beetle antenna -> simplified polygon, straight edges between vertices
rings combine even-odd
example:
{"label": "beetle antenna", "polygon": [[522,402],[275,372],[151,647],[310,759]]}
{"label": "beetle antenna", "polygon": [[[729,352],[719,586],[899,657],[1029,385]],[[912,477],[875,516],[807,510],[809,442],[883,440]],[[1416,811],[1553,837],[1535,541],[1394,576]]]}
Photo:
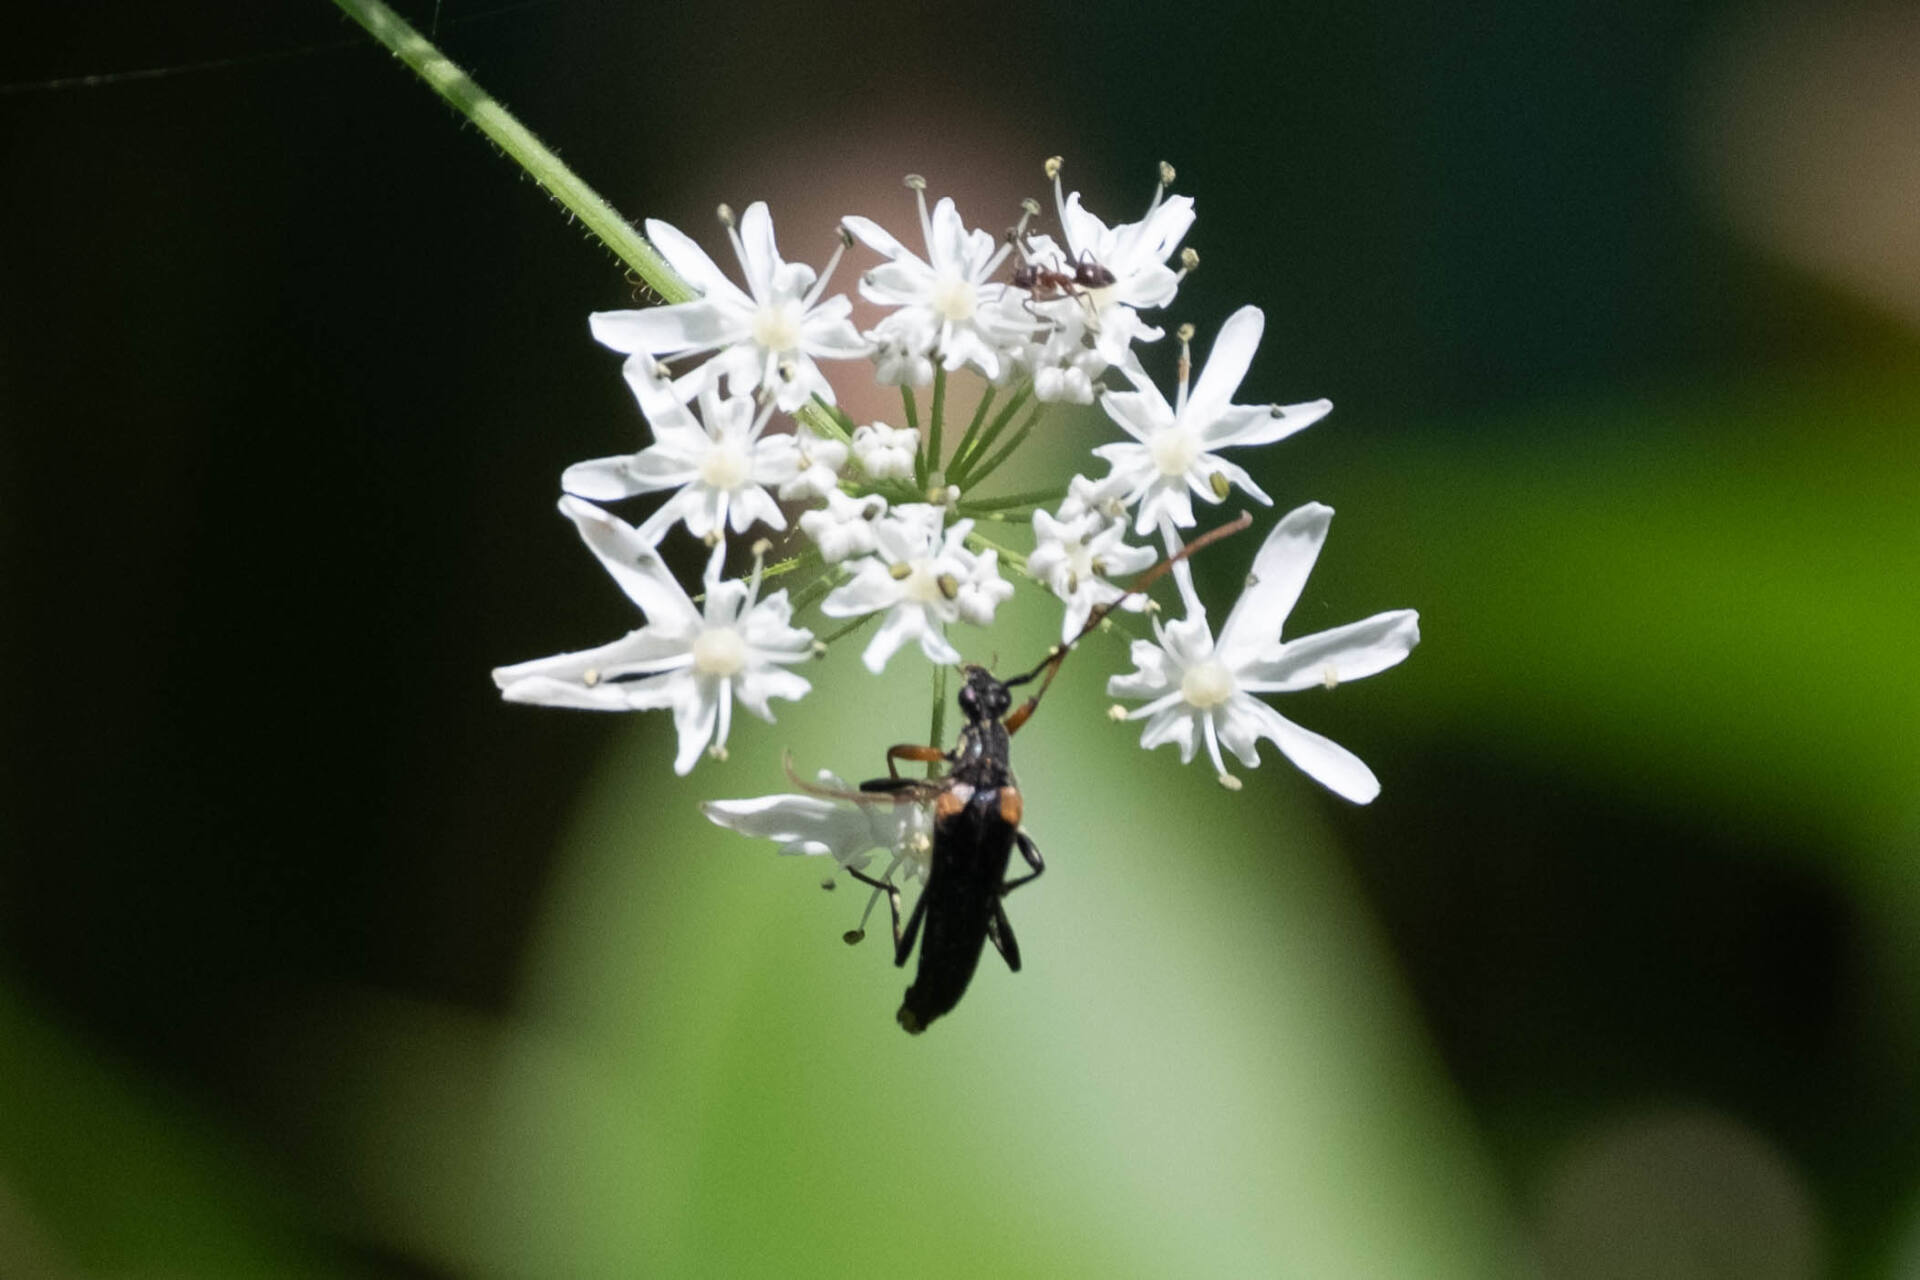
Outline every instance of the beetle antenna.
{"label": "beetle antenna", "polygon": [[1046,659],[1030,672],[1004,682],[1009,687],[1025,684],[1044,675],[1042,686],[1029,701],[1029,707],[1037,703],[1047,690],[1068,653],[1127,599],[1144,593],[1177,564],[1216,542],[1246,529],[1253,522],[1250,513],[1243,511],[1236,519],[1210,531],[1144,570],[1136,576],[1122,594],[1110,602],[1095,607],[1081,630],[1066,643],[1055,647]]}

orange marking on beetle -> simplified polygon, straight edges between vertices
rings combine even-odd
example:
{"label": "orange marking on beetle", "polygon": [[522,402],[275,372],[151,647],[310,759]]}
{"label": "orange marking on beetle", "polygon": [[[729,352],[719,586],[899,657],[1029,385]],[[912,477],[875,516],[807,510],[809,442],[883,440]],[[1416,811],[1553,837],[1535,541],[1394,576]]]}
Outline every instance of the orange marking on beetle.
{"label": "orange marking on beetle", "polygon": [[966,806],[973,794],[973,788],[965,784],[954,784],[940,794],[935,801],[934,812],[937,820],[944,820],[959,814]]}
{"label": "orange marking on beetle", "polygon": [[1010,826],[1018,827],[1023,813],[1023,803],[1019,790],[1012,786],[1005,786],[1000,789],[999,801],[1001,818]]}

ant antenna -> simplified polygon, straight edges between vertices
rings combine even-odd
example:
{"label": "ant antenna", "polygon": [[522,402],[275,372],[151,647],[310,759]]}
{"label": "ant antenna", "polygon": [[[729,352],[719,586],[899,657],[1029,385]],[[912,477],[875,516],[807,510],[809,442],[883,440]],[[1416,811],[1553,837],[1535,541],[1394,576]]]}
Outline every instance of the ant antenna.
{"label": "ant antenna", "polygon": [[1248,528],[1253,521],[1250,513],[1243,511],[1235,520],[1212,530],[1141,572],[1121,595],[1108,603],[1095,607],[1081,630],[1063,645],[1056,646],[1047,658],[1030,672],[1004,682],[1008,688],[1028,683],[1044,674],[1045,678],[1040,688],[1025,705],[1029,713],[1046,693],[1068,653],[1128,598],[1142,594],[1173,567],[1209,545]]}

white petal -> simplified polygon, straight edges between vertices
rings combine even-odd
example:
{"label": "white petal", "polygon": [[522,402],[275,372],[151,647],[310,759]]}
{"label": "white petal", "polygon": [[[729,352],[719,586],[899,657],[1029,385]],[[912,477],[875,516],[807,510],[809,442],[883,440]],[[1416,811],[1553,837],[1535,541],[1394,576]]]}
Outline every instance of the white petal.
{"label": "white petal", "polygon": [[1287,437],[1325,417],[1333,409],[1331,400],[1322,399],[1288,406],[1233,406],[1201,431],[1202,442],[1209,448],[1264,445]]}
{"label": "white petal", "polygon": [[1289,692],[1363,678],[1402,662],[1419,640],[1418,615],[1413,609],[1380,613],[1364,620],[1299,638],[1279,646],[1277,650],[1241,667],[1238,678],[1239,687],[1258,692]]}
{"label": "white petal", "polygon": [[647,237],[676,272],[697,290],[711,298],[725,298],[745,307],[749,301],[698,244],[670,224],[649,218],[644,224]]}
{"label": "white petal", "polygon": [[[508,702],[602,711],[625,711],[633,709],[624,686],[613,684],[587,686],[577,681],[553,679],[545,676],[534,676],[502,683],[502,698]],[[496,670],[495,679],[500,680],[500,673]]]}
{"label": "white petal", "polygon": [[807,354],[828,359],[847,359],[863,357],[871,352],[873,345],[859,333],[850,320],[851,303],[842,295],[836,295],[823,301],[805,315],[801,325],[801,347]]}
{"label": "white petal", "polygon": [[1075,258],[1084,253],[1093,255],[1096,261],[1105,250],[1109,235],[1108,229],[1104,223],[1081,206],[1080,193],[1076,191],[1068,195],[1065,203],[1058,210],[1062,228]]}
{"label": "white petal", "polygon": [[918,636],[920,648],[929,661],[942,666],[957,664],[961,661],[961,654],[946,638],[941,627],[929,619]]}
{"label": "white petal", "polygon": [[704,350],[741,340],[748,332],[748,321],[743,312],[703,299],[690,302],[637,310],[593,313],[589,319],[594,338],[614,350],[627,353],[643,352],[655,355]]}
{"label": "white petal", "polygon": [[1286,514],[1270,532],[1256,556],[1249,586],[1235,605],[1220,635],[1220,660],[1235,670],[1278,641],[1282,626],[1296,603],[1327,535],[1333,511],[1322,504],[1308,503]]}
{"label": "white petal", "polygon": [[[497,686],[504,691],[515,685],[534,680],[571,683],[595,695],[596,704],[611,701],[624,710],[627,704],[623,695],[609,699],[606,694],[616,686],[602,683],[598,678],[601,673],[659,661],[679,647],[674,641],[661,637],[650,628],[643,628],[610,643],[587,650],[571,652],[497,668],[491,673]],[[520,696],[509,700],[527,701],[536,699]]]}
{"label": "white petal", "polygon": [[903,255],[912,256],[903,244],[873,221],[862,216],[850,215],[841,219],[841,224],[856,238],[873,250],[890,259]]}
{"label": "white petal", "polygon": [[650,622],[674,631],[698,625],[700,615],[650,543],[631,526],[601,508],[568,495],[559,501],[560,511],[575,523],[578,533],[627,596],[639,606]]}
{"label": "white petal", "polygon": [[747,671],[736,679],[735,692],[741,703],[756,716],[770,723],[775,720],[769,702],[770,698],[798,701],[812,689],[810,682],[796,673],[775,667]]}
{"label": "white petal", "polygon": [[678,749],[674,766],[676,774],[684,776],[690,771],[713,736],[719,709],[717,697],[705,696],[698,680],[689,680],[687,689],[677,697],[673,706],[675,725],[678,736]]}
{"label": "white petal", "polygon": [[750,204],[741,217],[738,228],[745,257],[743,266],[755,298],[765,302],[763,291],[773,286],[775,273],[784,265],[777,250],[772,222],[767,204],[761,200]]}
{"label": "white petal", "polygon": [[747,799],[702,802],[701,810],[713,823],[747,836],[778,841],[782,855],[828,855],[844,862],[875,847],[871,820],[862,808],[808,795],[783,794]]}
{"label": "white petal", "polygon": [[1207,472],[1223,476],[1228,482],[1264,505],[1272,505],[1272,498],[1253,481],[1252,477],[1241,467],[1215,454],[1203,454],[1196,462],[1195,467],[1187,473],[1190,489],[1208,502],[1216,504],[1222,500],[1214,496],[1210,475],[1202,482],[1200,473]]}
{"label": "white petal", "polygon": [[822,614],[832,617],[852,617],[891,607],[900,598],[901,586],[878,561],[869,559],[858,566],[854,577],[831,592],[819,606]]}
{"label": "white petal", "polygon": [[1190,762],[1196,749],[1196,716],[1187,708],[1168,708],[1149,719],[1142,735],[1141,744],[1144,749],[1152,750],[1169,742],[1178,743],[1182,764]]}
{"label": "white petal", "polygon": [[1132,392],[1110,391],[1101,396],[1100,403],[1111,419],[1137,441],[1144,445],[1157,432],[1171,425],[1174,420],[1173,410],[1158,390],[1149,383]]}
{"label": "white petal", "polygon": [[881,672],[890,658],[906,642],[923,634],[927,628],[927,621],[924,611],[916,606],[903,604],[895,608],[884,621],[863,652],[862,661],[875,675]]}
{"label": "white petal", "polygon": [[1262,720],[1262,735],[1272,740],[1291,761],[1310,777],[1338,795],[1357,804],[1368,804],[1378,795],[1380,788],[1377,778],[1359,758],[1343,747],[1288,720],[1270,707],[1253,699],[1245,699],[1258,710]]}
{"label": "white petal", "polygon": [[1187,421],[1204,426],[1228,410],[1230,401],[1249,368],[1264,328],[1264,316],[1259,308],[1250,305],[1241,308],[1227,319],[1215,340],[1204,367],[1192,390],[1182,418]]}

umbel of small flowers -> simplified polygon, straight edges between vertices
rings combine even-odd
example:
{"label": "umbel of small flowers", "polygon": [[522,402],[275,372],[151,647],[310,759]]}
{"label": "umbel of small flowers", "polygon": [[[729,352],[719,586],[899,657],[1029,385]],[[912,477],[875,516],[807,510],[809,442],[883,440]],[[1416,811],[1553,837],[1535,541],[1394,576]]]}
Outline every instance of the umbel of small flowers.
{"label": "umbel of small flowers", "polygon": [[[724,760],[735,702],[771,722],[773,699],[800,700],[813,686],[795,669],[840,642],[860,642],[864,668],[877,674],[909,648],[933,664],[936,733],[947,669],[961,659],[955,628],[992,628],[1000,605],[1023,587],[1056,597],[1063,641],[1077,635],[1096,609],[1120,608],[1100,629],[1132,629],[1132,672],[1111,677],[1109,694],[1142,704],[1120,717],[1144,720],[1143,747],[1175,743],[1187,761],[1204,745],[1221,784],[1237,789],[1224,753],[1253,768],[1263,738],[1330,791],[1363,804],[1379,791],[1371,771],[1348,751],[1284,718],[1260,697],[1367,676],[1404,658],[1419,638],[1415,614],[1403,610],[1290,641],[1279,635],[1324,539],[1331,510],[1311,503],[1281,518],[1258,551],[1247,587],[1215,637],[1184,562],[1173,573],[1184,617],[1140,627],[1123,616],[1148,605],[1125,582],[1193,536],[1200,513],[1239,491],[1264,506],[1273,500],[1227,452],[1268,447],[1326,416],[1329,402],[1236,403],[1262,338],[1264,313],[1245,305],[1220,323],[1197,379],[1192,376],[1193,325],[1180,324],[1171,398],[1140,358],[1198,256],[1183,245],[1196,213],[1166,164],[1139,220],[1106,222],[1063,186],[1058,158],[1047,161],[1059,238],[1036,227],[1040,206],[1029,200],[1004,236],[968,224],[950,196],[928,204],[926,181],[907,178],[917,227],[904,238],[867,215],[843,216],[822,270],[783,258],[766,204],[719,212],[739,280],[680,229],[649,220],[646,234],[695,293],[690,302],[592,315],[592,335],[626,357],[623,372],[648,432],[635,448],[567,467],[560,510],[645,618],[642,626],[602,647],[497,669],[495,678],[507,700],[600,710],[673,710],[681,775],[705,754]],[[875,849],[908,868],[924,850],[925,823],[891,805],[856,811],[820,795],[778,795],[706,805],[714,822],[859,869]],[[1085,438],[1087,474],[1037,475],[1021,448],[1039,430]],[[898,418],[857,424],[838,405],[856,376],[898,390]],[[847,296],[830,292],[838,264],[854,249],[874,256],[855,283],[881,318],[860,333]],[[699,598],[690,597],[666,566],[681,536],[706,546]],[[607,506],[646,503],[630,523]]]}

